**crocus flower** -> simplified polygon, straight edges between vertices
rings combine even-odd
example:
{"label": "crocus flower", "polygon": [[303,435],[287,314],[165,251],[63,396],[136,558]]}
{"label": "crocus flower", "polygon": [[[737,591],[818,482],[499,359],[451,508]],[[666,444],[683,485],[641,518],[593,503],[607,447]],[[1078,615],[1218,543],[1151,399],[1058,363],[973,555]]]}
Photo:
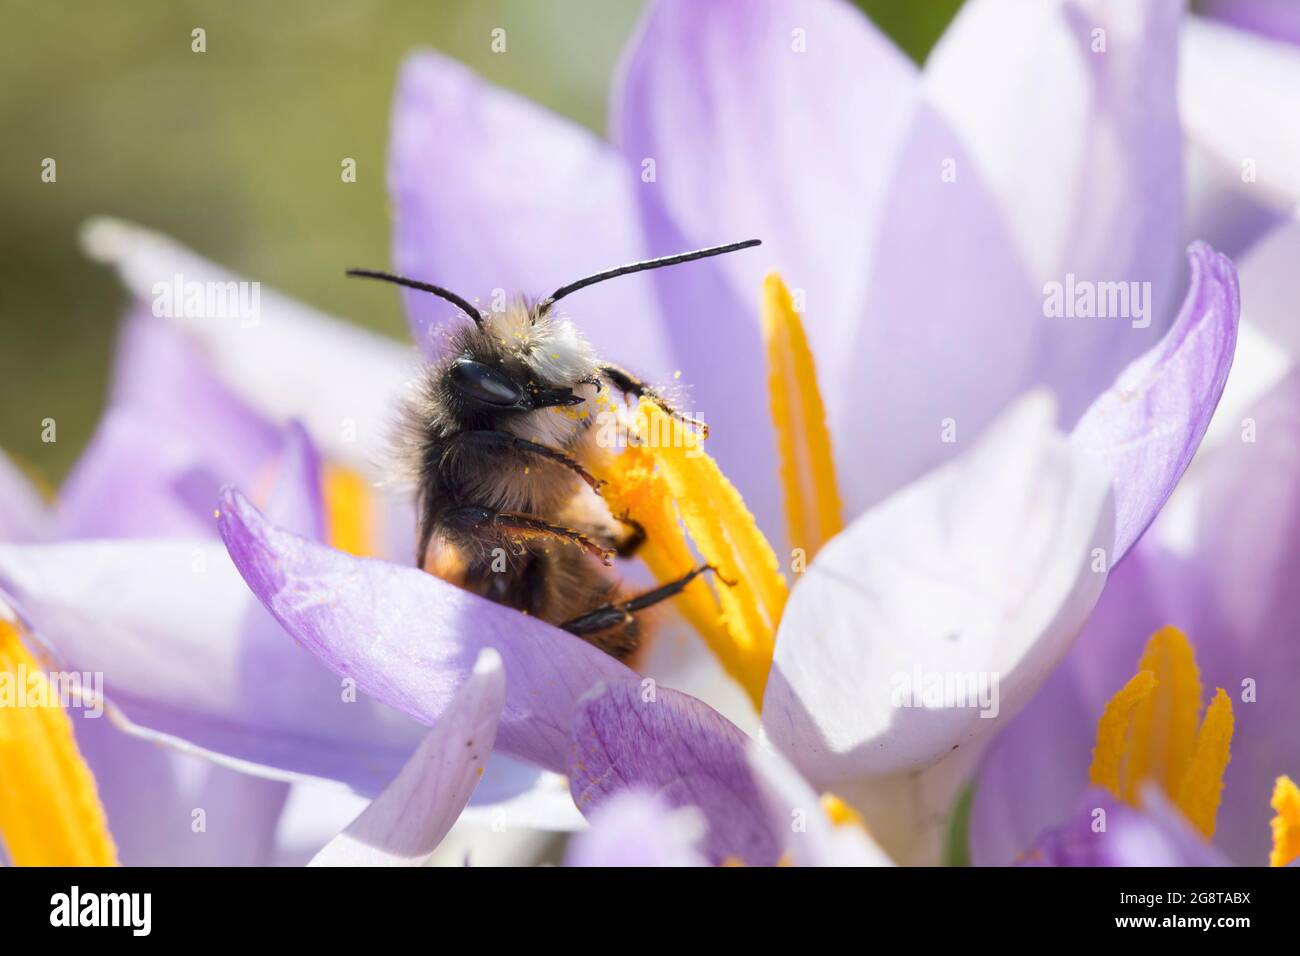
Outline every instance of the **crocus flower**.
{"label": "crocus flower", "polygon": [[[472,295],[550,289],[596,267],[748,235],[764,238],[764,258],[734,258],[593,287],[582,307],[598,351],[663,381],[680,369],[712,431],[709,447],[741,493],[708,476],[761,570],[725,618],[755,618],[751,642],[716,642],[732,672],[759,701],[775,644],[763,728],[813,786],[855,788],[872,830],[904,859],[930,859],[953,789],[995,725],[1014,714],[1069,646],[1113,566],[1153,518],[1188,463],[1220,394],[1235,344],[1237,305],[1232,266],[1205,246],[1193,246],[1187,295],[1179,275],[1182,199],[1175,83],[1177,4],[1157,1],[1109,11],[1092,4],[1035,4],[1035,22],[1051,40],[1007,65],[1000,2],[970,2],[921,74],[845,4],[653,3],[626,59],[615,106],[617,143],[610,145],[482,84],[454,62],[422,54],[403,70],[394,117],[390,178],[398,214],[393,257],[398,269]],[[496,746],[554,771],[565,771],[575,708],[590,686],[635,680],[636,674],[568,635],[457,590],[412,568],[351,557],[270,524],[241,494],[226,495],[219,524],[236,565],[267,608],[298,641],[375,698],[436,726],[485,645],[505,658],[506,695]],[[304,419],[327,457],[353,459],[381,438],[381,421],[410,370],[406,351],[267,295],[257,328],[182,318],[230,384],[255,406]],[[892,673],[954,664],[1004,680],[1001,717],[886,706],[879,694]],[[323,772],[352,781],[386,737],[381,727],[322,727],[311,712],[288,716],[255,755],[263,763],[301,765],[325,739],[339,759]],[[93,253],[115,262],[137,296],[175,275],[218,279],[214,268],[157,236],[103,222],[87,236]],[[1072,276],[1152,284],[1140,315],[1096,321],[1045,318],[1040,288]],[[446,308],[412,295],[406,301],[416,344],[433,351]],[[1009,401],[1037,382],[1052,386],[1073,439],[1058,434],[1051,404],[1034,398],[992,426]],[[764,369],[800,413],[764,425]],[[1056,94],[1022,104],[1015,69],[1041,77],[1040,55]],[[813,559],[784,604],[784,544]],[[792,297],[771,281],[760,323],[751,304],[772,264],[796,287]],[[249,729],[233,695],[210,709]],[[252,755],[238,733],[204,746]],[[1093,51],[1097,21],[1105,21],[1105,56]],[[771,863],[780,843],[766,842],[754,859]],[[758,545],[758,526],[783,546]],[[362,441],[341,441],[345,421]],[[847,640],[864,619],[867,638]]]}

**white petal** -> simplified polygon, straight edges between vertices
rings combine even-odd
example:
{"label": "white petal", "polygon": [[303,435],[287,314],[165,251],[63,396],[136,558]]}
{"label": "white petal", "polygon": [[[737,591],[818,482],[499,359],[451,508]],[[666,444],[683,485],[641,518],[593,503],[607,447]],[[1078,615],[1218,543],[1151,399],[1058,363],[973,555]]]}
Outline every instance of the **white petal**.
{"label": "white petal", "polygon": [[[387,444],[395,403],[415,371],[415,349],[316,311],[270,289],[261,289],[257,319],[177,317],[173,319],[202,342],[222,376],[246,399],[275,420],[300,419],[328,457],[372,473]],[[169,238],[123,221],[95,218],[83,230],[83,244],[91,257],[114,265],[128,289],[144,303],[154,300],[156,284],[172,285],[178,275],[186,282],[239,282],[248,280],[198,256]]]}
{"label": "white petal", "polygon": [[483,772],[484,763],[495,740],[497,726],[505,697],[505,676],[500,654],[488,647],[480,652],[471,676],[392,783],[338,836],[310,862],[315,866],[421,866],[426,862],[458,817]]}
{"label": "white petal", "polygon": [[[1023,705],[1068,648],[1101,592],[1110,548],[1115,517],[1108,479],[1054,428],[1054,404],[1037,392],[1011,406],[968,454],[922,478],[858,519],[824,548],[794,589],[781,624],[763,711],[764,732],[816,787],[833,789],[836,782],[924,768],[985,737]],[[933,683],[974,681],[964,707],[954,686],[943,707],[923,700]],[[920,700],[905,693],[914,684]]]}
{"label": "white petal", "polygon": [[786,850],[792,864],[798,866],[892,866],[892,862],[865,830],[852,825],[835,826],[823,810],[820,799],[794,768],[778,753],[757,742],[751,742],[746,755],[763,795],[769,806],[777,831],[790,833]]}

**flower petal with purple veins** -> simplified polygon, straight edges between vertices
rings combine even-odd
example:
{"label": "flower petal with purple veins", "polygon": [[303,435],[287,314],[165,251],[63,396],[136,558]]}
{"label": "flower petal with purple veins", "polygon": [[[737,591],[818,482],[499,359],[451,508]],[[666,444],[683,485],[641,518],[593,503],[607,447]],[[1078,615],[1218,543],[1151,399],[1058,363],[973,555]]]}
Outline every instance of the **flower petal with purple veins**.
{"label": "flower petal with purple veins", "polygon": [[563,767],[573,710],[578,699],[601,680],[616,680],[634,676],[628,668],[584,641],[554,627],[463,590],[418,569],[344,554],[274,527],[235,490],[224,494],[218,526],[231,556],[250,588],[286,631],[336,673],[355,680],[361,691],[427,724],[437,721],[470,673],[481,648],[494,647],[501,653],[506,670],[507,693],[498,736],[499,749],[555,770]]}
{"label": "flower petal with purple veins", "polygon": [[486,647],[480,652],[471,674],[397,776],[340,835],[329,842],[311,861],[312,866],[421,866],[427,861],[466,805],[483,771],[485,761],[493,746],[506,691],[505,677],[499,653]]}
{"label": "flower petal with purple veins", "polygon": [[578,704],[567,770],[575,803],[589,817],[615,795],[631,790],[649,790],[674,807],[697,807],[707,821],[708,831],[699,847],[712,865],[730,861],[753,866],[771,866],[780,859],[783,840],[773,826],[746,757],[747,738],[741,731],[703,702],[667,688],[655,687],[652,696],[638,679],[610,682]]}
{"label": "flower petal with purple veins", "polygon": [[1231,262],[1200,242],[1189,249],[1191,277],[1188,293],[1177,320],[1160,344],[1129,366],[1110,389],[1095,400],[1072,431],[1071,442],[1085,453],[1099,459],[1113,475],[1116,507],[1116,535],[1112,564],[1119,561],[1155,517],[1188,466],[1207,429],[1224,388],[1235,350],[1240,304],[1236,272]]}

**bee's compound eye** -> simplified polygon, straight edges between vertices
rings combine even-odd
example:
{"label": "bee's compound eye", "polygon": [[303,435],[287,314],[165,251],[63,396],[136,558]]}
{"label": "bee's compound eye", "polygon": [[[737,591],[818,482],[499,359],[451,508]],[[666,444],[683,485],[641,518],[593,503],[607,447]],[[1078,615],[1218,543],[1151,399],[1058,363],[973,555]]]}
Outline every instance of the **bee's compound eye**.
{"label": "bee's compound eye", "polygon": [[451,366],[450,379],[457,390],[465,396],[482,403],[504,407],[514,406],[523,400],[523,390],[508,376],[496,368],[469,358],[458,358]]}

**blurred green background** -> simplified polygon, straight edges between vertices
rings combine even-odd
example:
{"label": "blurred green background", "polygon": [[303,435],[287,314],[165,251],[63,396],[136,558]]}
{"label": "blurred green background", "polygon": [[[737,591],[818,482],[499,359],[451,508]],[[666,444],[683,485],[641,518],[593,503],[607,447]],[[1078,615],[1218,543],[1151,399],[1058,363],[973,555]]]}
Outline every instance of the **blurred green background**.
{"label": "blurred green background", "polygon": [[[608,83],[641,7],[641,0],[370,0],[199,1],[195,0],[5,0],[0,38],[0,244],[0,447],[46,485],[57,483],[84,447],[101,408],[124,294],[109,271],[84,259],[77,246],[78,227],[89,215],[113,214],[162,231],[235,270],[329,311],[401,337],[406,330],[393,298],[389,311],[376,311],[372,291],[336,279],[343,264],[387,262],[389,231],[384,166],[389,106],[399,62],[413,47],[433,47],[464,61],[490,80],[603,132]],[[860,0],[859,5],[914,58],[921,62],[962,0]],[[339,174],[343,156],[357,159],[358,182],[344,185]],[[490,52],[490,30],[507,28],[508,54]],[[48,156],[57,160],[57,183],[41,182],[41,162]],[[207,53],[191,53],[191,29],[206,29]],[[41,443],[41,420],[57,421],[57,443]]]}

